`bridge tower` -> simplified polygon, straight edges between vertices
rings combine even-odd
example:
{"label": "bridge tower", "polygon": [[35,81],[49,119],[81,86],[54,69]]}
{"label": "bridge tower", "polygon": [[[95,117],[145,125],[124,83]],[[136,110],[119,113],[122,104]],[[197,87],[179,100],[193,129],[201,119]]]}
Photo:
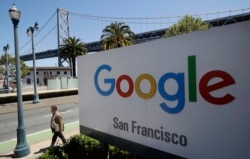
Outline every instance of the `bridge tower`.
{"label": "bridge tower", "polygon": [[[59,49],[61,44],[62,44],[64,38],[68,38],[70,36],[69,27],[69,14],[68,12],[61,9],[57,8],[57,30],[58,34],[57,32],[58,40],[58,66],[63,66],[64,61],[65,62],[69,63],[70,62],[63,60],[65,59],[60,58],[60,49]],[[70,66],[71,68],[71,63]]]}

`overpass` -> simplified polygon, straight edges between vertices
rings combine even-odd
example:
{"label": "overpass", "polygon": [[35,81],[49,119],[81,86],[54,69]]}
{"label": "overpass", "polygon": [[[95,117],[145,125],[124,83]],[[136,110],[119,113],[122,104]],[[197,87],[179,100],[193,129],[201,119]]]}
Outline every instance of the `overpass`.
{"label": "overpass", "polygon": [[[208,23],[213,27],[215,27],[232,24],[234,23],[246,21],[250,20],[250,12],[248,13],[240,14],[226,17],[214,19],[213,20],[205,21]],[[135,41],[132,43],[136,44],[151,41],[157,39],[163,38],[166,30],[168,29],[166,27],[165,29],[155,30],[147,32],[141,33],[135,35]],[[39,52],[36,53],[36,59],[44,59],[49,58],[58,57],[58,49],[52,49],[54,50],[50,50]],[[96,52],[100,51],[100,41],[96,41],[94,42],[90,42],[85,44],[85,45],[88,50],[88,52]],[[28,61],[33,60],[33,56],[32,53],[30,54],[28,54],[20,56],[20,59],[24,61]]]}

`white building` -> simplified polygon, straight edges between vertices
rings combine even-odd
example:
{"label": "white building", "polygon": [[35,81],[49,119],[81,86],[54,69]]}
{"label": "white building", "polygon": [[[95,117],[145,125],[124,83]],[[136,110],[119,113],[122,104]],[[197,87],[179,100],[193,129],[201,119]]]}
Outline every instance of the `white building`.
{"label": "white building", "polygon": [[[72,68],[68,67],[36,67],[36,72],[37,84],[40,85],[47,85],[47,80],[51,78],[60,77],[71,77],[71,72]],[[29,72],[23,80],[23,83],[26,84],[32,84],[34,83],[33,76],[33,67],[29,67]]]}

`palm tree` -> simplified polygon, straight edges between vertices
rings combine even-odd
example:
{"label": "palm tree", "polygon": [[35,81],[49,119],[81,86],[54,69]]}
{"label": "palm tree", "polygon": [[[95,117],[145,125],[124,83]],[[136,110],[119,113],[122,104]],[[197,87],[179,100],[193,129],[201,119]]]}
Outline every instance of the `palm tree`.
{"label": "palm tree", "polygon": [[101,39],[101,44],[102,50],[108,50],[110,49],[122,47],[132,45],[132,43],[135,37],[134,33],[131,31],[129,26],[124,23],[120,22],[114,22],[104,28],[102,32]]}
{"label": "palm tree", "polygon": [[77,76],[76,75],[76,57],[78,56],[85,55],[87,52],[87,50],[83,42],[78,38],[73,37],[69,37],[64,39],[63,38],[63,43],[60,48],[60,57],[66,60],[69,60],[70,66],[71,67],[73,68],[73,77]]}

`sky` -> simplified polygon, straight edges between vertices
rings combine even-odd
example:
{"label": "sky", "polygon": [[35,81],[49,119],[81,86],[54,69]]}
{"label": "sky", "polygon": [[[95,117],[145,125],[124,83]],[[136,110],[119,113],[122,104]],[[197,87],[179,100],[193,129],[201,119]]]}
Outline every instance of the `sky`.
{"label": "sky", "polygon": [[[107,18],[93,18],[89,19],[82,15],[88,15],[100,17],[110,17],[124,20],[126,24],[130,26],[132,31],[136,33],[165,28],[178,21],[178,16],[183,16],[187,14],[192,15],[199,15],[204,14],[202,18],[205,19],[211,19],[236,14],[240,14],[246,12],[250,12],[250,0],[128,0],[124,1],[118,0],[11,0],[0,0],[0,47],[2,47],[9,43],[10,48],[8,52],[11,56],[15,57],[14,50],[14,38],[13,25],[9,17],[8,11],[14,3],[21,12],[21,17],[18,27],[19,55],[31,54],[31,37],[26,36],[26,31],[28,27],[33,26],[36,21],[39,25],[39,30],[34,33],[35,52],[40,52],[57,48],[56,11],[59,8],[69,12],[70,35],[79,38],[86,43],[100,40],[101,32],[103,28],[112,22]],[[57,58],[50,58],[42,60],[36,60],[36,66],[57,66],[58,62]],[[28,66],[32,67],[33,65],[32,61],[24,61]],[[221,12],[228,11],[224,13],[208,14],[205,13],[211,13]],[[0,57],[4,52],[0,51]],[[249,9],[243,11],[244,7]],[[231,10],[233,12],[227,12]],[[233,10],[239,10],[237,12]]]}

